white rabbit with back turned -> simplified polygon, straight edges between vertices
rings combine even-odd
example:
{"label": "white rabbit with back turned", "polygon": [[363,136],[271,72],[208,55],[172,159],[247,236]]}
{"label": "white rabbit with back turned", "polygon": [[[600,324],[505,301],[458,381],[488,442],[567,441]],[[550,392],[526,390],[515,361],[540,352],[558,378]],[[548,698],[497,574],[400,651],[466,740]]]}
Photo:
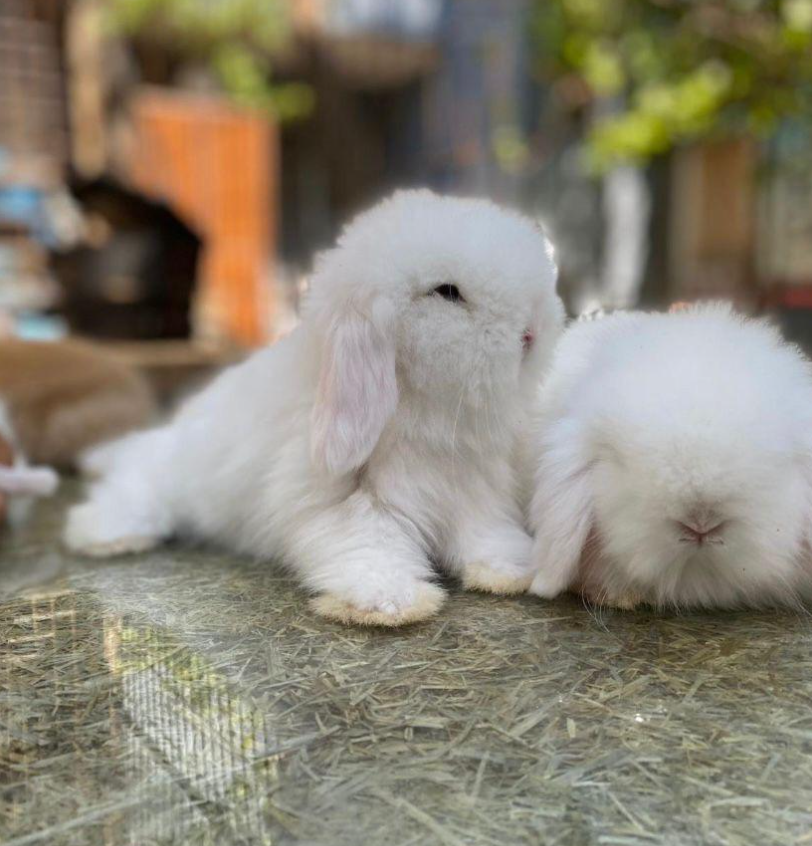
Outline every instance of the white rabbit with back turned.
{"label": "white rabbit with back turned", "polygon": [[538,571],[530,591],[545,598],[573,588],[597,603],[626,607],[635,605],[723,607],[796,603],[812,589],[812,370],[808,361],[767,323],[740,317],[724,304],[710,304],[671,314],[628,313],[575,325],[563,335],[542,392],[529,451],[537,458],[535,493],[529,519],[536,532],[534,557]]}
{"label": "white rabbit with back turned", "polygon": [[531,540],[523,528],[511,455],[518,426],[562,325],[563,309],[555,291],[556,271],[547,240],[532,222],[487,202],[441,197],[426,191],[401,192],[353,221],[334,248],[319,259],[301,324],[292,335],[221,375],[163,427],[129,437],[88,456],[87,465],[100,476],[87,501],[69,512],[66,544],[87,554],[104,555],[147,549],[174,535],[211,539],[243,552],[284,561],[315,596],[314,607],[322,615],[348,622],[397,625],[432,616],[444,601],[444,591],[433,582],[432,563],[459,576],[468,588],[503,593],[524,591],[529,584]]}

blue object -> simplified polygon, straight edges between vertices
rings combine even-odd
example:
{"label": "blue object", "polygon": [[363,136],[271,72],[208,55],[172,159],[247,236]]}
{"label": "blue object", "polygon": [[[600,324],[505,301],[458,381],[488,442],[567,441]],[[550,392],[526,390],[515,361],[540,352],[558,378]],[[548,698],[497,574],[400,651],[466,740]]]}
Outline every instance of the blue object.
{"label": "blue object", "polygon": [[0,221],[4,220],[24,227],[34,239],[50,249],[59,246],[59,239],[47,203],[48,193],[34,186],[19,185],[0,186]]}
{"label": "blue object", "polygon": [[330,13],[331,17],[330,22],[332,29],[337,32],[354,34],[363,33],[382,35],[411,40],[434,41],[438,36],[443,0],[337,0],[331,6]]}
{"label": "blue object", "polygon": [[63,339],[68,333],[68,328],[64,319],[56,316],[33,313],[27,313],[19,315],[15,323],[15,334],[19,339],[31,341],[57,341]]}

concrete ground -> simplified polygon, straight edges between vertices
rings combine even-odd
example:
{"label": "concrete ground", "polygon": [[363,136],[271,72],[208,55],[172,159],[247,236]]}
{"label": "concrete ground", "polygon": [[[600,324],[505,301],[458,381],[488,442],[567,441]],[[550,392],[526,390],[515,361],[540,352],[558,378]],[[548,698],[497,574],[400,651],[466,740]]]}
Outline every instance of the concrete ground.
{"label": "concrete ground", "polygon": [[0,842],[5,846],[91,844],[366,844],[812,844],[812,628],[806,615],[770,613],[665,616],[644,612],[592,612],[572,597],[555,602],[465,594],[452,584],[450,602],[437,620],[401,631],[353,630],[315,619],[294,582],[266,565],[219,553],[178,547],[116,561],[85,562],[62,553],[57,540],[64,507],[77,492],[70,487],[56,499],[41,505],[26,528],[0,539]]}

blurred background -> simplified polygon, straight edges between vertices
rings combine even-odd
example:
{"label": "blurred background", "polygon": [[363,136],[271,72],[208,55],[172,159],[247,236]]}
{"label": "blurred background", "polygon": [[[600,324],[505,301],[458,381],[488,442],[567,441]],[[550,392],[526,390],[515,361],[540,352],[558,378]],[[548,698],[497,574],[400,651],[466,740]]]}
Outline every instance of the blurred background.
{"label": "blurred background", "polygon": [[812,337],[812,0],[48,0],[0,0],[0,334],[45,341],[75,334],[97,339],[120,356],[148,370],[160,391],[194,370],[204,370],[290,331],[314,253],[330,244],[343,222],[396,187],[426,185],[444,191],[488,196],[526,211],[550,231],[561,267],[561,290],[570,312],[649,306],[707,297],[730,297],[752,312],[775,312],[793,338]]}

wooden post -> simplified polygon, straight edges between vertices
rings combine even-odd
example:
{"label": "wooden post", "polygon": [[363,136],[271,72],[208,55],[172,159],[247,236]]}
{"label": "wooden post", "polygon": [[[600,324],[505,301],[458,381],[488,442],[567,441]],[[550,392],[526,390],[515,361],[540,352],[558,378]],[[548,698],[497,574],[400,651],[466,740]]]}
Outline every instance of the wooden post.
{"label": "wooden post", "polygon": [[65,42],[68,71],[68,92],[71,133],[71,150],[74,167],[82,177],[91,178],[98,176],[104,171],[107,159],[105,128],[105,77],[103,57],[104,44],[103,25],[104,8],[100,0],[76,0],[70,5],[66,24]]}
{"label": "wooden post", "polygon": [[756,149],[751,141],[737,139],[691,146],[676,152],[673,163],[669,262],[671,283],[670,297],[676,300],[717,297],[748,301],[754,297],[755,234],[755,179]]}

